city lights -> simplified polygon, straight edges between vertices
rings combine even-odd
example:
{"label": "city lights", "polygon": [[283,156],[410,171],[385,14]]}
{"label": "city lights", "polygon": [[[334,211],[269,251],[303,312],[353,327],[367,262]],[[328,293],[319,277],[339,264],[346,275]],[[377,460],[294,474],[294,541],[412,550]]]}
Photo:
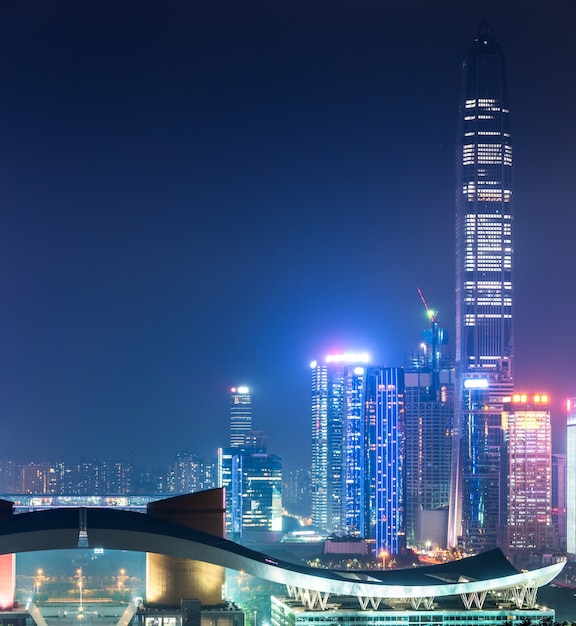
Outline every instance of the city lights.
{"label": "city lights", "polygon": [[350,352],[345,353],[335,354],[330,354],[325,357],[325,362],[329,364],[330,363],[370,363],[370,354],[363,352],[358,353]]}

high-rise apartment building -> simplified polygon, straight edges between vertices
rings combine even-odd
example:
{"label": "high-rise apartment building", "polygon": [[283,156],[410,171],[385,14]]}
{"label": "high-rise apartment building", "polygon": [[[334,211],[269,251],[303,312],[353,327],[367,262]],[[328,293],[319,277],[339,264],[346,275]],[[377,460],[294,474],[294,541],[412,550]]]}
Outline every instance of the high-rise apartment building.
{"label": "high-rise apartment building", "polygon": [[499,491],[501,444],[501,414],[503,397],[512,394],[513,312],[512,151],[504,54],[489,25],[483,22],[464,61],[458,133],[456,208],[456,364],[459,390],[457,396],[461,451],[460,464],[455,464],[452,483],[451,522],[450,542],[454,544],[460,532],[467,549],[478,552],[497,545],[497,531],[501,515]]}
{"label": "high-rise apartment building", "polygon": [[50,474],[50,464],[46,462],[32,462],[22,466],[21,471],[21,493],[26,494],[43,494],[50,493],[50,482],[49,478]]}
{"label": "high-rise apartment building", "polygon": [[312,522],[317,528],[339,535],[360,537],[370,540],[375,555],[383,551],[389,554],[396,553],[405,546],[404,504],[405,500],[404,465],[404,373],[401,368],[368,367],[369,355],[349,353],[328,356],[322,363],[312,362],[312,468],[311,472]]}
{"label": "high-rise apartment building", "polygon": [[230,447],[242,447],[245,442],[245,435],[252,430],[252,401],[249,387],[244,386],[232,387],[230,391]]}
{"label": "high-rise apartment building", "polygon": [[504,409],[502,415],[502,422],[504,437],[504,450],[502,466],[502,490],[504,515],[502,527],[503,547],[511,554],[520,551],[547,551],[553,549],[554,535],[552,524],[552,482],[551,429],[549,399],[546,394],[516,394],[504,399]]}
{"label": "high-rise apartment building", "polygon": [[[360,461],[352,458],[362,452],[360,410],[358,403],[362,395],[364,368],[369,359],[367,354],[346,353],[327,355],[323,361],[311,362],[312,378],[312,447],[311,492],[312,522],[319,529],[338,534],[358,533],[357,505],[345,499],[353,490],[353,486],[346,483],[351,479],[358,490],[362,472],[358,468]],[[359,491],[355,490],[355,503],[359,497]],[[345,458],[350,455],[349,464]],[[349,530],[344,529],[348,522]]]}
{"label": "high-rise apartment building", "polygon": [[364,488],[362,496],[364,511],[364,525],[362,536],[374,542],[375,555],[386,554],[398,554],[405,546],[405,487],[404,474],[405,452],[404,413],[404,372],[402,368],[369,367],[366,372],[365,393],[364,438]]}
{"label": "high-rise apartment building", "polygon": [[197,454],[189,451],[184,451],[177,453],[175,460],[169,468],[168,477],[169,492],[177,494],[185,494],[208,490],[216,487],[216,463],[213,459],[207,462]]}
{"label": "high-rise apartment building", "polygon": [[365,385],[367,368],[363,365],[354,365],[346,369],[344,396],[343,454],[342,489],[342,535],[360,537],[364,535],[364,520],[365,500],[364,494],[366,465],[365,410]]}
{"label": "high-rise apartment building", "polygon": [[566,457],[566,548],[567,553],[576,554],[576,396],[568,399],[566,404],[567,412],[567,434]]}

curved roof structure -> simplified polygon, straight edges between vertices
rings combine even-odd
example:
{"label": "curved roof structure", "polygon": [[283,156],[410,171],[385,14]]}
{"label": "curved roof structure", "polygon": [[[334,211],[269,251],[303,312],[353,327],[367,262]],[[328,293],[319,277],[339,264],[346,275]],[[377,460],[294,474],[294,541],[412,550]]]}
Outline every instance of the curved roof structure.
{"label": "curved roof structure", "polygon": [[16,515],[0,524],[0,554],[86,547],[156,553],[175,556],[211,563],[296,588],[305,588],[319,593],[374,598],[415,598],[477,593],[507,589],[522,586],[540,587],[550,582],[564,568],[562,563],[527,572],[518,572],[498,549],[473,557],[443,564],[404,570],[365,572],[353,572],[319,569],[280,561],[222,538],[190,529],[141,513],[101,508],[63,508]]}

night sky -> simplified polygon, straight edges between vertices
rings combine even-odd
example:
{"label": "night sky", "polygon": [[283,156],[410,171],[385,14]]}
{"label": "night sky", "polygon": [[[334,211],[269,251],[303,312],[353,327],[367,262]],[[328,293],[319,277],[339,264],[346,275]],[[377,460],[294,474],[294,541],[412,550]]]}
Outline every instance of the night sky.
{"label": "night sky", "polygon": [[233,385],[248,384],[253,390],[254,426],[269,433],[269,451],[283,455],[286,467],[310,464],[310,361],[336,349],[368,349],[376,364],[402,365],[406,354],[417,348],[426,320],[417,285],[454,338],[454,225],[455,147],[462,60],[482,20],[490,22],[507,56],[515,166],[515,252],[516,388],[550,392],[555,400],[555,447],[564,447],[562,399],[576,393],[575,169],[576,161],[575,1],[363,1],[3,0],[0,9],[0,456],[33,459],[129,458],[147,465],[167,463],[185,447],[207,456],[228,442],[228,389]]}

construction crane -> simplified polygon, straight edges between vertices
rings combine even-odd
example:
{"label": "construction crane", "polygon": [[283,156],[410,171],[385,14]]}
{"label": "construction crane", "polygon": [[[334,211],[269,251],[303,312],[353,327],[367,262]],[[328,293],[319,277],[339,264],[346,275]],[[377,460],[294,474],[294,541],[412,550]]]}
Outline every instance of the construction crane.
{"label": "construction crane", "polygon": [[431,309],[428,305],[420,287],[417,288],[418,293],[425,308],[428,319],[430,323],[430,328],[423,331],[422,336],[423,336],[425,351],[425,358],[432,375],[432,383],[431,388],[434,393],[440,394],[440,370],[442,359],[440,346],[447,343],[447,335],[444,330],[439,328],[437,321],[438,315],[438,311]]}
{"label": "construction crane", "polygon": [[417,290],[426,310],[426,313],[432,326],[436,322],[439,312],[429,308],[429,307],[419,286],[417,286]]}

